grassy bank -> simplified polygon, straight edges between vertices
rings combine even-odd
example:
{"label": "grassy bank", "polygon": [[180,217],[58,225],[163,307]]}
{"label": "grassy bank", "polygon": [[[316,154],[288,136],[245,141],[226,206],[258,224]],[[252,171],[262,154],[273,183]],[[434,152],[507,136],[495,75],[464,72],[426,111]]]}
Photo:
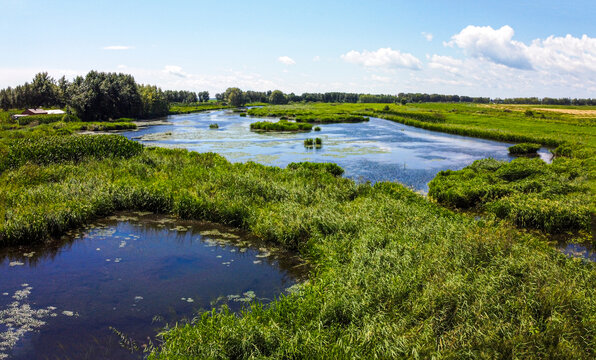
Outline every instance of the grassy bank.
{"label": "grassy bank", "polygon": [[520,227],[558,233],[570,231],[583,230],[589,233],[593,228],[592,220],[596,211],[596,202],[593,195],[596,190],[596,114],[592,109],[584,109],[578,114],[565,107],[553,107],[459,104],[439,104],[433,103],[400,105],[390,104],[333,104],[315,103],[265,107],[249,110],[254,114],[263,114],[298,118],[302,116],[312,117],[361,115],[381,118],[429,130],[504,141],[525,143],[511,147],[513,153],[535,151],[540,145],[553,147],[558,156],[550,166],[538,160],[525,164],[523,159],[511,164],[489,162],[480,162],[461,171],[448,171],[440,173],[430,184],[429,195],[443,205],[475,213],[482,212],[495,215]]}
{"label": "grassy bank", "polygon": [[179,104],[175,103],[170,105],[169,113],[170,115],[181,114],[185,114],[205,111],[214,110],[233,108],[234,107],[218,102],[209,102],[205,103],[185,104]]}
{"label": "grassy bank", "polygon": [[[254,164],[232,164],[214,153],[199,154],[180,150],[148,149],[117,136],[66,136],[17,146],[33,146],[33,151],[14,151],[30,159],[5,168],[0,177],[2,211],[0,237],[3,244],[39,241],[118,210],[145,210],[228,224],[246,229],[263,239],[300,252],[314,267],[310,280],[291,295],[283,296],[266,308],[255,304],[239,316],[220,309],[204,313],[190,325],[175,327],[164,333],[164,345],[153,350],[152,358],[356,358],[435,357],[588,358],[595,356],[594,337],[596,330],[596,271],[594,264],[566,258],[539,238],[499,224],[477,222],[444,209],[397,184],[381,183],[371,186],[339,177],[342,170],[330,165],[294,164],[282,169]],[[38,149],[55,146],[51,153],[65,154],[59,157],[46,157]],[[86,146],[92,137],[99,144]],[[120,153],[109,149],[130,149]]]}
{"label": "grassy bank", "polygon": [[[151,359],[228,358],[338,358],[342,359],[397,358],[593,358],[596,354],[596,268],[594,263],[567,258],[549,245],[545,233],[520,231],[506,223],[475,219],[451,211],[395,183],[359,184],[341,177],[342,169],[332,164],[290,164],[286,170],[252,163],[234,164],[213,153],[200,154],[179,150],[147,148],[118,136],[60,135],[52,124],[0,132],[0,150],[3,160],[0,176],[0,245],[22,244],[46,239],[118,210],[142,210],[216,222],[247,229],[260,238],[301,253],[313,268],[308,282],[265,307],[255,304],[239,315],[229,313],[225,307],[203,313],[188,325],[174,327],[163,333],[164,344],[152,350]],[[562,186],[570,183],[561,177],[575,168],[579,177],[588,179],[575,185],[589,187],[587,159],[560,159],[550,165],[522,163],[515,169],[500,170],[505,164],[478,167],[496,172],[502,181],[531,180],[530,176],[556,177]],[[356,104],[356,111],[380,113],[385,105]],[[570,151],[589,155],[590,145],[578,140]],[[424,124],[450,125],[450,114],[444,114],[445,122]],[[537,170],[520,179],[519,170]],[[550,167],[560,167],[562,172],[553,174]],[[528,136],[543,136],[538,131]],[[419,109],[432,115],[433,110]]]}

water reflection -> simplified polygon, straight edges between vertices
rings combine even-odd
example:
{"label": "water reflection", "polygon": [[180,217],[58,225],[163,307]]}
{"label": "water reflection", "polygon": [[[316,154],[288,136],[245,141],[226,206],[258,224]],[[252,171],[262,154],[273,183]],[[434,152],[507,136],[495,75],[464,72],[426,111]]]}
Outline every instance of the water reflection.
{"label": "water reflection", "polygon": [[211,308],[213,301],[228,304],[233,311],[238,311],[245,303],[255,300],[267,303],[303,278],[306,270],[304,264],[294,255],[258,242],[243,232],[216,225],[192,221],[177,221],[173,218],[145,213],[128,213],[106,218],[44,245],[0,249],[0,357],[8,355],[15,359],[67,358],[86,359],[118,359],[139,358],[140,354],[132,355],[118,345],[122,338],[114,334],[126,334],[140,347],[166,325],[192,318],[197,311]]}

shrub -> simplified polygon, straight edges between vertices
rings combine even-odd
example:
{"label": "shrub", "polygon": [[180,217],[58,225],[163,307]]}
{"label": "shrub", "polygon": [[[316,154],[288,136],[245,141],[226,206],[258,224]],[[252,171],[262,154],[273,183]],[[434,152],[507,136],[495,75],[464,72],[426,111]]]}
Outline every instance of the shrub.
{"label": "shrub", "polygon": [[315,126],[317,127],[314,127],[314,131],[321,131],[321,128],[319,126]]}
{"label": "shrub", "polygon": [[334,163],[324,163],[302,162],[292,163],[288,164],[287,168],[293,170],[304,170],[312,172],[317,171],[323,171],[331,174],[337,177],[342,175],[344,172],[343,168]]}
{"label": "shrub", "polygon": [[211,129],[218,129],[219,127],[220,126],[216,123],[212,124],[210,124],[209,127]]}
{"label": "shrub", "polygon": [[515,155],[517,155],[536,154],[539,149],[541,148],[541,144],[529,143],[520,143],[522,144],[517,144],[512,146],[508,148],[510,154]]}
{"label": "shrub", "polygon": [[571,230],[589,229],[591,216],[589,201],[590,188],[586,184],[586,178],[582,176],[580,160],[568,159],[556,159],[550,166],[539,159],[518,158],[509,163],[488,159],[480,160],[459,171],[441,171],[429,184],[429,196],[441,204],[460,209],[475,209],[492,213],[501,218],[507,219],[517,226],[525,228],[532,228],[555,233]]}
{"label": "shrub", "polygon": [[102,158],[111,157],[120,157],[127,158],[138,154],[142,151],[143,146],[137,142],[129,140],[122,136],[114,135],[80,135],[78,136],[52,136],[37,138],[29,138],[17,139],[10,142],[8,154],[0,160],[0,170],[3,171],[8,168],[16,168],[28,162],[41,165],[46,164],[70,161],[78,161],[90,157]]}
{"label": "shrub", "polygon": [[308,131],[312,129],[312,124],[290,122],[285,120],[281,120],[275,123],[266,121],[252,123],[250,126],[251,130],[256,131],[263,131],[267,132],[274,131],[290,131],[294,132],[303,131]]}

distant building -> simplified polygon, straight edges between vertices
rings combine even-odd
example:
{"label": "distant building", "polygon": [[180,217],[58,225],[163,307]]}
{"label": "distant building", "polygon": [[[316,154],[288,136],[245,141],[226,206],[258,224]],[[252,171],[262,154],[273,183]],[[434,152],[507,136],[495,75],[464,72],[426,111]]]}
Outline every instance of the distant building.
{"label": "distant building", "polygon": [[21,113],[23,114],[21,115],[44,115],[49,113],[46,110],[42,109],[27,109]]}
{"label": "distant building", "polygon": [[66,113],[62,110],[58,109],[46,110],[39,108],[37,109],[27,109],[20,114],[13,115],[11,116],[15,119],[19,119],[17,118],[33,115],[49,115],[53,114],[57,115]]}

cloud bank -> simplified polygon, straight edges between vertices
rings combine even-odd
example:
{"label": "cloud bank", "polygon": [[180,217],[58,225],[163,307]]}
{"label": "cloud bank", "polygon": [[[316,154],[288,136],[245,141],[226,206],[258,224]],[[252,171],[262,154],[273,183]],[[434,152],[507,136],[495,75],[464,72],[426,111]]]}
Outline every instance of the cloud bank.
{"label": "cloud bank", "polygon": [[375,51],[368,51],[366,50],[362,52],[352,50],[345,54],[341,55],[341,59],[349,63],[361,65],[366,67],[405,68],[415,70],[421,69],[422,65],[421,61],[413,55],[409,53],[401,53],[400,51],[389,48],[381,48]]}

